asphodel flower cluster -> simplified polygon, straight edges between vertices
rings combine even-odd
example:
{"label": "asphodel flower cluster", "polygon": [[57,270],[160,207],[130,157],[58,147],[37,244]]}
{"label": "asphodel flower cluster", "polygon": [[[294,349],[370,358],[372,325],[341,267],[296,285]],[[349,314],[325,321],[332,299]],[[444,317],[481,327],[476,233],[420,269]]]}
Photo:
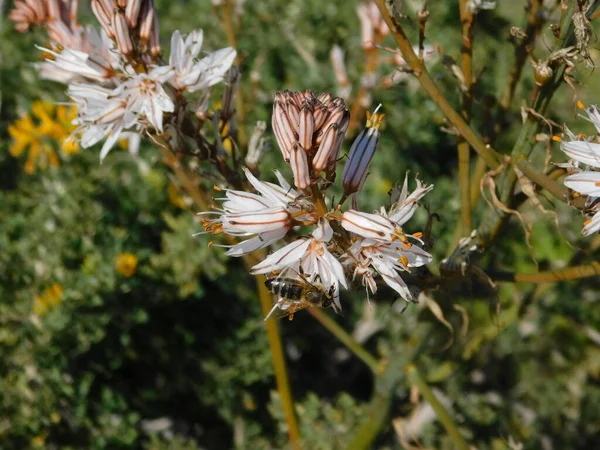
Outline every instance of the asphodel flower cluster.
{"label": "asphodel flower cluster", "polygon": [[[246,176],[255,193],[216,187],[225,194],[219,200],[223,203],[203,215],[204,231],[216,235],[224,233],[239,239],[238,243],[227,245],[229,256],[242,256],[266,247],[277,246],[276,250],[251,268],[251,273],[273,275],[294,273],[311,285],[322,286],[323,292],[331,293],[334,310],[341,311],[340,290],[349,288],[353,281],[360,283],[371,293],[377,292],[377,276],[407,301],[416,300],[402,273],[408,273],[430,262],[432,257],[424,248],[423,234],[419,232],[410,234],[404,228],[417,209],[421,198],[433,188],[418,180],[416,189],[409,193],[407,176],[401,187],[393,190],[390,207],[371,212],[360,211],[357,207],[357,198],[367,178],[369,165],[375,153],[384,116],[376,111],[367,115],[366,126],[351,146],[342,177],[343,199],[335,206],[328,207],[327,190],[335,184],[335,175],[349,116],[344,101],[326,94],[317,94],[311,91],[297,92],[286,91],[275,95],[272,123],[274,133],[284,160],[290,166],[293,177],[292,186],[279,171],[274,172],[279,184],[262,181],[246,169]],[[284,296],[275,305],[274,309],[289,310],[290,304]],[[344,210],[344,202],[349,197],[353,198],[352,207]]]}
{"label": "asphodel flower cluster", "polygon": [[[91,7],[100,25],[100,30],[78,24],[76,17],[77,0],[26,0],[17,2],[10,16],[21,31],[40,24],[46,28],[51,42],[40,48],[44,61],[36,65],[42,77],[67,84],[67,94],[77,106],[76,128],[73,137],[81,140],[81,146],[85,148],[103,141],[101,160],[105,157],[118,140],[133,135],[146,135],[166,138],[165,133],[178,114],[189,109],[200,115],[206,108],[208,95],[212,86],[223,81],[234,62],[236,51],[230,47],[201,55],[203,36],[202,30],[195,30],[185,36],[177,30],[172,34],[170,54],[167,64],[160,57],[162,50],[158,39],[159,21],[153,0],[91,0]],[[200,98],[186,98],[186,94],[198,91]]]}
{"label": "asphodel flower cluster", "polygon": [[[568,163],[558,165],[567,169],[569,174],[564,180],[564,184],[573,191],[575,197],[584,196],[585,202],[583,213],[586,219],[581,233],[586,236],[596,233],[600,230],[600,136],[585,137],[583,134],[575,135],[567,129],[568,140],[562,140],[561,149],[570,159]],[[594,125],[600,135],[600,112],[594,104],[586,109],[587,117]]]}
{"label": "asphodel flower cluster", "polygon": [[[213,163],[221,203],[202,215],[204,233],[228,235],[227,248],[227,255],[239,257],[268,248],[272,251],[250,269],[252,274],[266,274],[271,277],[267,287],[280,297],[273,307],[290,315],[306,306],[332,306],[340,312],[340,289],[349,289],[353,281],[362,284],[368,292],[376,293],[378,277],[407,301],[416,300],[405,275],[430,262],[432,257],[425,249],[422,232],[410,233],[404,229],[417,208],[419,200],[433,188],[418,180],[415,191],[409,193],[407,176],[401,188],[394,189],[389,207],[367,212],[360,210],[358,199],[368,177],[370,164],[376,152],[384,116],[378,109],[367,115],[366,125],[350,147],[339,183],[344,194],[335,206],[327,192],[334,186],[350,117],[344,100],[325,93],[284,91],[275,94],[272,121],[272,131],[294,181],[290,183],[282,172],[275,172],[277,184],[257,178],[265,124],[258,126],[245,157],[236,158],[234,96],[242,74],[232,66],[236,55],[234,48],[225,48],[212,53],[202,53],[203,32],[195,30],[186,35],[178,31],[173,32],[168,60],[163,59],[158,37],[159,22],[153,0],[92,0],[92,9],[101,26],[99,30],[79,25],[76,20],[77,0],[21,0],[11,16],[21,30],[37,25],[46,26],[51,42],[40,49],[45,60],[37,66],[42,76],[68,85],[67,94],[78,108],[74,135],[84,148],[103,142],[100,158],[104,158],[120,138],[147,135],[164,148],[194,155]],[[225,82],[220,110],[208,114],[208,96],[213,85]],[[367,14],[379,35],[387,31],[370,3]],[[204,124],[214,127],[215,142],[210,142],[202,131]]]}

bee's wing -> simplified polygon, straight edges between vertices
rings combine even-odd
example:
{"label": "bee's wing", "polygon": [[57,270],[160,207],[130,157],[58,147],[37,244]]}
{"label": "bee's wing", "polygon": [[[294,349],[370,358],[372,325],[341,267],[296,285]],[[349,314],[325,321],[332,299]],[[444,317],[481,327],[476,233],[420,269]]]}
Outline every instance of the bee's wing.
{"label": "bee's wing", "polygon": [[289,266],[283,269],[276,277],[277,278],[286,278],[298,280],[303,280],[303,279],[302,275],[294,268]]}
{"label": "bee's wing", "polygon": [[265,318],[265,321],[271,317],[277,318],[281,318],[289,316],[312,305],[304,300],[291,300],[284,298],[279,298],[269,313]]}

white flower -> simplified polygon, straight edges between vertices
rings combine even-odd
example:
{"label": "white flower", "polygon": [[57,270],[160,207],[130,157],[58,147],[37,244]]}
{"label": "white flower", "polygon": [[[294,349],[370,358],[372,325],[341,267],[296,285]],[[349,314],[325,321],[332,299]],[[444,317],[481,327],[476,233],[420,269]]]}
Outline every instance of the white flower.
{"label": "white flower", "polygon": [[171,52],[168,64],[173,68],[174,72],[170,82],[177,89],[192,92],[208,88],[222,81],[227,71],[231,68],[236,56],[236,51],[231,46],[212,53],[201,59],[197,59],[200,53],[203,41],[203,30],[195,30],[184,38],[178,30],[174,32],[171,39]]}
{"label": "white flower", "polygon": [[[413,215],[419,205],[418,202],[423,196],[433,189],[434,185],[427,185],[416,178],[417,188],[408,196],[408,173],[405,177],[402,189],[398,194],[397,187],[392,193],[391,199],[392,203],[389,213],[387,213],[387,217],[398,226],[404,225]],[[386,215],[385,208],[381,209],[382,214]]]}
{"label": "white flower", "polygon": [[312,237],[299,239],[287,245],[270,255],[263,261],[251,268],[251,274],[263,274],[290,268],[305,275],[309,281],[318,281],[328,290],[332,288],[334,304],[337,310],[341,310],[339,299],[339,285],[348,288],[342,265],[338,260],[327,248],[327,244],[333,236],[333,231],[327,220],[321,219],[318,226],[312,233]]}
{"label": "white flower", "polygon": [[112,90],[93,85],[79,84],[70,84],[67,93],[76,103],[78,110],[78,118],[73,122],[78,126],[72,135],[81,134],[80,142],[83,148],[89,147],[108,137],[102,148],[100,155],[102,161],[117,141],[123,130],[134,125],[135,117],[126,118],[127,104],[125,99],[114,95]]}
{"label": "white flower", "polygon": [[61,22],[52,23],[54,28],[53,41],[48,48],[36,46],[43,52],[46,61],[34,65],[43,78],[66,84],[86,79],[90,79],[104,84],[110,81],[116,74],[120,66],[120,59],[114,47],[114,43],[108,38],[104,32],[100,33],[92,27],[78,28],[74,31],[68,28]]}
{"label": "white flower", "polygon": [[413,299],[412,294],[398,272],[409,271],[413,267],[419,267],[432,261],[431,255],[417,246],[399,241],[387,242],[379,240],[365,239],[358,239],[352,245],[345,256],[345,262],[354,267],[354,277],[362,276],[362,284],[370,289],[373,294],[377,292],[377,286],[373,276],[375,272],[379,273],[383,280],[403,298],[408,301]]}
{"label": "white flower", "polygon": [[[366,213],[350,209],[344,212],[342,216],[341,224],[343,228],[350,232],[365,238],[379,241],[390,242],[397,240],[403,242],[407,242],[407,237],[401,227],[411,218],[418,207],[418,201],[428,192],[433,188],[433,185],[427,186],[417,179],[417,189],[409,195],[408,192],[408,182],[406,177],[402,190],[398,193],[396,189],[392,194],[392,199],[393,203],[388,213],[382,206],[379,214]],[[413,236],[408,235],[410,237],[419,240]]]}
{"label": "white flower", "polygon": [[589,218],[584,222],[584,227],[582,233],[586,236],[600,231],[600,197],[589,197],[586,199],[585,212]]}
{"label": "white flower", "polygon": [[203,220],[205,231],[217,234],[222,232],[236,236],[254,236],[233,246],[225,253],[230,256],[242,256],[269,245],[284,237],[294,224],[293,215],[298,212],[298,207],[293,205],[298,195],[278,172],[275,172],[281,186],[266,182],[260,182],[248,169],[244,168],[246,176],[258,194],[234,190],[225,190],[226,197],[218,200],[224,200],[221,209],[204,214],[217,216],[216,218]]}
{"label": "white flower", "polygon": [[[560,148],[576,163],[570,166],[570,171],[576,172],[564,178],[564,184],[570,189],[582,195],[587,195],[586,206],[583,213],[588,217],[584,224],[582,234],[586,236],[595,233],[600,230],[600,204],[597,198],[600,197],[600,171],[592,169],[600,169],[600,144],[579,140],[563,141]],[[594,106],[587,110],[590,119],[597,128],[600,124],[598,111]],[[589,166],[591,170],[583,170],[579,168],[579,164],[583,164]]]}
{"label": "white flower", "polygon": [[136,117],[138,121],[146,121],[156,129],[159,133],[163,133],[163,113],[174,112],[174,103],[162,86],[172,75],[171,68],[167,66],[153,68],[149,73],[143,73],[137,74],[122,84],[114,91],[114,95],[127,99],[127,115]]}
{"label": "white flower", "polygon": [[[84,77],[101,82],[113,77],[115,73],[110,64],[101,59],[80,51],[65,48],[59,51],[55,51],[41,47],[36,47],[46,53],[46,64],[45,68],[41,68],[41,72],[44,78],[66,83],[77,77]],[[47,66],[51,66],[55,70],[50,70]]]}

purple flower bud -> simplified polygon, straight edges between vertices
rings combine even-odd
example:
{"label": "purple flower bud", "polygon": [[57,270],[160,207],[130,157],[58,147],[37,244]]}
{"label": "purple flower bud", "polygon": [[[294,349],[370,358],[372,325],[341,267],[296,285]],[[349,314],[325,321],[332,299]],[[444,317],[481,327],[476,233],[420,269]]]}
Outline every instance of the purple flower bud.
{"label": "purple flower bud", "polygon": [[379,136],[379,127],[384,117],[384,114],[377,114],[378,107],[372,115],[367,111],[367,128],[362,131],[353,143],[349,153],[349,157],[344,169],[342,178],[344,193],[347,196],[360,191],[368,173],[367,171],[376,149]]}

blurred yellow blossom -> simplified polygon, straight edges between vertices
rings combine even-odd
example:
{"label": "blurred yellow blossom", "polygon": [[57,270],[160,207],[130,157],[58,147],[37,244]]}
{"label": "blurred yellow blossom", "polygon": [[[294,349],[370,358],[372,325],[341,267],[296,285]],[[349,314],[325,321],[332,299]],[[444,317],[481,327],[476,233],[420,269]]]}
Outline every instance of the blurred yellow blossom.
{"label": "blurred yellow blossom", "polygon": [[55,149],[57,145],[64,154],[71,154],[77,152],[79,148],[77,142],[68,139],[74,128],[72,122],[76,115],[76,108],[63,105],[57,106],[51,103],[42,101],[37,101],[32,104],[31,113],[15,120],[13,124],[9,125],[8,130],[13,142],[9,149],[11,155],[17,157],[27,150],[29,150],[24,172],[31,174],[35,172],[36,166],[45,167],[49,165],[57,168],[59,162]]}
{"label": "blurred yellow blossom", "polygon": [[55,283],[45,288],[41,295],[37,296],[34,300],[33,309],[34,313],[40,316],[45,315],[51,308],[60,304],[62,300],[63,290],[61,284]]}
{"label": "blurred yellow blossom", "polygon": [[120,253],[115,257],[116,265],[116,269],[118,273],[126,277],[131,277],[136,271],[138,260],[134,254],[130,253]]}
{"label": "blurred yellow blossom", "polygon": [[31,447],[36,448],[43,448],[45,444],[45,441],[46,439],[44,435],[39,435],[31,439]]}

